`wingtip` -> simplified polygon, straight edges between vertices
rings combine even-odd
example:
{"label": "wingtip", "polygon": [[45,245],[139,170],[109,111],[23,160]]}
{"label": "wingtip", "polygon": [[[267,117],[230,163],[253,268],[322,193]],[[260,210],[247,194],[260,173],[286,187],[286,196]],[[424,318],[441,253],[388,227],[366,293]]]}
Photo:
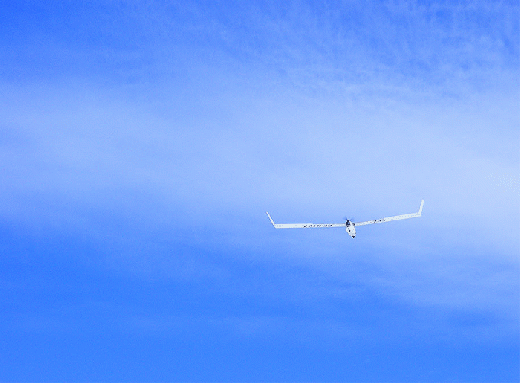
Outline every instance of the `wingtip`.
{"label": "wingtip", "polygon": [[266,211],[266,213],[269,219],[273,226],[275,226],[275,224],[269,213]]}

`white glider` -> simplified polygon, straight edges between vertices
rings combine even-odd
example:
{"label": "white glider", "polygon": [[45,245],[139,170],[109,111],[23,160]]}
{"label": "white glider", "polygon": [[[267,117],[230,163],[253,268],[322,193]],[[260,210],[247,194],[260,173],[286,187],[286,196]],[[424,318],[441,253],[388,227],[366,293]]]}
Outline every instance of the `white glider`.
{"label": "white glider", "polygon": [[314,228],[337,227],[346,227],[346,231],[353,239],[356,234],[355,227],[360,226],[378,223],[389,222],[389,221],[400,220],[417,217],[421,217],[421,215],[424,203],[424,199],[421,202],[419,211],[416,213],[406,214],[395,216],[389,217],[385,217],[380,219],[367,221],[356,223],[352,222],[348,220],[344,223],[321,224],[307,223],[283,224],[275,224],[268,212],[266,212],[271,222],[276,229],[296,228]]}

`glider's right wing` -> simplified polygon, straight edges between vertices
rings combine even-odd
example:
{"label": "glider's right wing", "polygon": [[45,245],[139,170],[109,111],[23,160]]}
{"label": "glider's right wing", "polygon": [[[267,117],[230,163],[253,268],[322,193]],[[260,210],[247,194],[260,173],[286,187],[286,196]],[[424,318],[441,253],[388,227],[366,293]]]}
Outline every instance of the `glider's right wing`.
{"label": "glider's right wing", "polygon": [[345,223],[333,224],[322,224],[306,223],[284,224],[275,224],[268,212],[266,212],[272,224],[276,229],[293,228],[315,228],[336,227],[345,227]]}
{"label": "glider's right wing", "polygon": [[422,199],[419,211],[416,213],[399,215],[397,216],[387,217],[380,219],[367,221],[356,223],[354,223],[355,227],[360,226],[371,224],[387,222],[395,220],[401,220],[416,217],[421,217],[421,215],[424,203],[424,199],[423,201]]}

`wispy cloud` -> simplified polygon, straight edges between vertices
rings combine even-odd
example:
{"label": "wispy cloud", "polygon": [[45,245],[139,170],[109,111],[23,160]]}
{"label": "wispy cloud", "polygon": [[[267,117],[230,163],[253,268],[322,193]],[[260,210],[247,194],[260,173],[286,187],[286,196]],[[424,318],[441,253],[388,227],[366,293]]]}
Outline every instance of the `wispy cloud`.
{"label": "wispy cloud", "polygon": [[[360,317],[345,317],[335,307],[352,307],[372,321],[389,307],[394,319],[404,312],[412,314],[397,323],[396,338],[411,333],[405,322],[414,322],[417,333],[449,338],[460,330],[467,339],[482,331],[486,339],[518,333],[518,257],[519,243],[518,152],[519,6],[512,3],[347,2],[314,4],[296,1],[280,5],[269,2],[231,6],[210,2],[156,4],[147,2],[98,3],[62,9],[60,15],[71,16],[70,23],[57,23],[53,10],[42,4],[0,27],[18,31],[12,40],[1,40],[0,121],[0,217],[5,227],[21,227],[26,236],[76,237],[92,245],[94,263],[141,280],[192,284],[216,294],[200,298],[210,301],[221,295],[264,305],[271,309],[230,313],[211,305],[209,312],[125,314],[128,327],[163,332],[184,331],[182,326],[217,330],[238,338],[291,334],[296,338],[341,340],[358,338],[378,329],[380,336],[392,326],[382,321],[364,326],[351,325]],[[344,216],[364,220],[416,211],[422,197],[426,200],[422,218],[361,229],[354,241],[342,231],[273,231],[263,211],[269,209],[276,221],[341,222]],[[333,317],[327,320],[314,305],[324,308]],[[304,309],[283,312],[286,305]],[[433,313],[438,329],[428,321]]]}

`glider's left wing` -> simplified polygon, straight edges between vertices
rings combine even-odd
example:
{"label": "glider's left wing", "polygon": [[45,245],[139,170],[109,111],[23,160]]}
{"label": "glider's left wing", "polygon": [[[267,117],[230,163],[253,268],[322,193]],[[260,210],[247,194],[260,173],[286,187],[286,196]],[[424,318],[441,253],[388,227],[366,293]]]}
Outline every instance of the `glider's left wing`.
{"label": "glider's left wing", "polygon": [[335,227],[344,227],[346,223],[330,224],[323,224],[305,223],[283,224],[275,224],[268,212],[266,212],[272,224],[276,229],[291,228],[314,228]]}

